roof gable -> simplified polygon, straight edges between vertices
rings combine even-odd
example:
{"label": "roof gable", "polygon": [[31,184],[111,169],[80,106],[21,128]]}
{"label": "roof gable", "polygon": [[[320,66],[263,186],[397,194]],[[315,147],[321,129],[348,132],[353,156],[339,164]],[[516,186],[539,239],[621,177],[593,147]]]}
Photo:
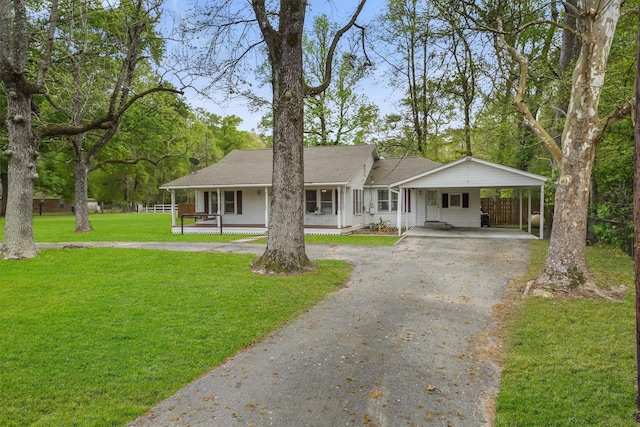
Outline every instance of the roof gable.
{"label": "roof gable", "polygon": [[543,176],[534,174],[513,168],[479,159],[471,157],[466,157],[453,162],[430,170],[410,178],[393,183],[392,186],[423,186],[447,188],[456,187],[519,187],[536,186],[544,184],[547,178]]}

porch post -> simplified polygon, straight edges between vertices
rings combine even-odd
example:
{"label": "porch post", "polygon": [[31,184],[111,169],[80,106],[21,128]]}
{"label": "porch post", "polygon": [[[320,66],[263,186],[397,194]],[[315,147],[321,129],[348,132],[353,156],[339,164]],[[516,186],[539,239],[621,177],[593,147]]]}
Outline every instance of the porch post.
{"label": "porch post", "polygon": [[542,239],[544,238],[544,184],[542,184],[540,188],[540,215],[539,234],[539,238]]}
{"label": "porch post", "polygon": [[[216,192],[218,195],[217,200],[218,198],[218,202],[216,208],[216,212],[219,216],[222,212],[222,210],[220,209],[220,205],[222,202],[222,200],[220,200],[220,187],[218,187],[217,189],[216,187]],[[218,228],[222,228],[222,217],[220,216],[216,222],[218,226]]]}
{"label": "porch post", "polygon": [[[401,226],[402,228],[402,210],[401,208],[403,204],[402,193],[403,193],[402,188],[402,187],[399,188],[398,197],[397,216],[397,220],[398,236],[402,236]],[[391,198],[390,193],[389,191],[389,199]]]}
{"label": "porch post", "polygon": [[265,198],[264,204],[265,202],[265,215],[264,219],[265,227],[268,228],[269,220],[269,187],[264,186],[264,190]]}
{"label": "porch post", "polygon": [[337,228],[340,229],[342,228],[342,187],[338,185],[337,192],[338,192],[337,197],[336,204],[337,202]]}
{"label": "porch post", "polygon": [[529,186],[528,191],[528,233],[531,233],[532,231],[531,216],[532,216],[531,205],[532,205],[531,200],[531,189]]}
{"label": "porch post", "polygon": [[172,223],[172,227],[176,227],[176,210],[175,203],[176,199],[175,195],[175,191],[176,190],[172,189],[170,190],[171,196],[171,211]]}
{"label": "porch post", "polygon": [[522,229],[522,188],[519,188],[519,227],[521,231]]}

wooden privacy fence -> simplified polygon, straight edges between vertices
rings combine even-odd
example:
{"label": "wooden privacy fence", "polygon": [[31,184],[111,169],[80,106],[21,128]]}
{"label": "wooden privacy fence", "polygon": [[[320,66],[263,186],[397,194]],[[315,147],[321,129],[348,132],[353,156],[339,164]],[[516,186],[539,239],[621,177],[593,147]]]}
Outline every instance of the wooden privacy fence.
{"label": "wooden privacy fence", "polygon": [[[522,199],[522,212],[520,212],[520,200],[517,198],[481,198],[481,207],[483,212],[489,214],[491,224],[511,224],[518,225],[520,221],[519,214],[521,214],[523,224],[527,224],[528,206],[528,200],[525,198]],[[531,213],[537,213],[540,208],[540,197],[531,197]],[[545,209],[545,222],[550,221],[553,207],[546,206]]]}

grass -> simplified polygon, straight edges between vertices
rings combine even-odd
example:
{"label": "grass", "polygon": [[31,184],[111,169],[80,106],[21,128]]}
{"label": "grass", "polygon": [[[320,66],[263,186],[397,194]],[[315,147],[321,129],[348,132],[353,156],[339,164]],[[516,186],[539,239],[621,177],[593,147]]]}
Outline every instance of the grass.
{"label": "grass", "polygon": [[[515,301],[515,307],[505,329],[505,342],[503,350],[503,369],[496,416],[496,426],[635,426],[635,327],[633,262],[628,256],[608,246],[598,245],[586,249],[591,272],[601,286],[627,285],[630,289],[624,302],[615,302],[593,299],[555,299],[527,298]],[[534,277],[542,267],[546,253],[547,242],[531,241],[532,254],[531,265],[527,278]]]}
{"label": "grass", "polygon": [[[73,242],[114,241],[125,242],[129,241],[148,242],[227,242],[248,237],[248,235],[228,234],[211,234],[207,235],[189,234],[182,235],[171,234],[171,219],[170,214],[147,214],[133,213],[127,214],[118,213],[114,214],[90,214],[90,221],[93,231],[89,233],[75,233],[75,217],[70,215],[60,216],[34,216],[33,220],[34,238],[37,242]],[[391,246],[398,241],[398,236],[373,236],[365,235],[319,236],[306,236],[306,243],[311,244],[374,245]],[[0,218],[0,240],[4,232],[4,218]],[[256,243],[266,243],[266,238],[256,241]]]}
{"label": "grass", "polygon": [[109,426],[125,424],[209,369],[320,300],[346,280],[350,267],[342,261],[318,261],[319,273],[287,277],[265,277],[252,274],[248,267],[253,255],[205,253],[183,253],[147,250],[94,248],[69,250],[43,250],[36,259],[2,262],[0,280],[0,394],[0,426]]}

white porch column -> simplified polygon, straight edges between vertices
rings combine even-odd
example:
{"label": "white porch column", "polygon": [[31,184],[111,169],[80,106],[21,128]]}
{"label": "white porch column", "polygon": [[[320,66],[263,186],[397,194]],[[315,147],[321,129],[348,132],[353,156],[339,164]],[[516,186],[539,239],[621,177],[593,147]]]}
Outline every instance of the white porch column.
{"label": "white porch column", "polygon": [[544,184],[542,184],[540,188],[540,215],[539,234],[539,238],[542,239],[544,238]]}
{"label": "white porch column", "polygon": [[532,206],[531,197],[531,188],[528,188],[528,233],[531,233],[532,231],[531,217],[532,215],[531,204]]}
{"label": "white porch column", "polygon": [[176,199],[175,195],[175,191],[173,188],[171,191],[170,189],[171,197],[171,211],[172,223],[172,227],[176,227],[176,208],[175,203]]}
{"label": "white porch column", "polygon": [[519,229],[522,230],[522,188],[519,188]]}
{"label": "white porch column", "polygon": [[399,188],[398,197],[397,218],[398,237],[399,235],[400,237],[402,233],[401,229],[402,225],[402,210],[401,208],[403,204],[403,200],[402,196],[403,194],[402,187]]}
{"label": "white porch column", "polygon": [[264,219],[265,227],[268,228],[269,220],[269,187],[264,186],[265,201],[264,199],[265,207],[265,215]]}
{"label": "white porch column", "polygon": [[337,197],[336,204],[337,202],[337,228],[340,229],[342,228],[342,187],[338,185],[337,192],[338,192]]}
{"label": "white porch column", "polygon": [[[216,212],[219,216],[222,212],[220,205],[222,202],[222,200],[220,200],[220,187],[216,188],[216,192],[218,195],[217,200],[218,198],[218,202],[216,208]],[[222,217],[218,217],[218,219],[215,223],[219,226],[217,227],[220,228],[222,227]]]}

